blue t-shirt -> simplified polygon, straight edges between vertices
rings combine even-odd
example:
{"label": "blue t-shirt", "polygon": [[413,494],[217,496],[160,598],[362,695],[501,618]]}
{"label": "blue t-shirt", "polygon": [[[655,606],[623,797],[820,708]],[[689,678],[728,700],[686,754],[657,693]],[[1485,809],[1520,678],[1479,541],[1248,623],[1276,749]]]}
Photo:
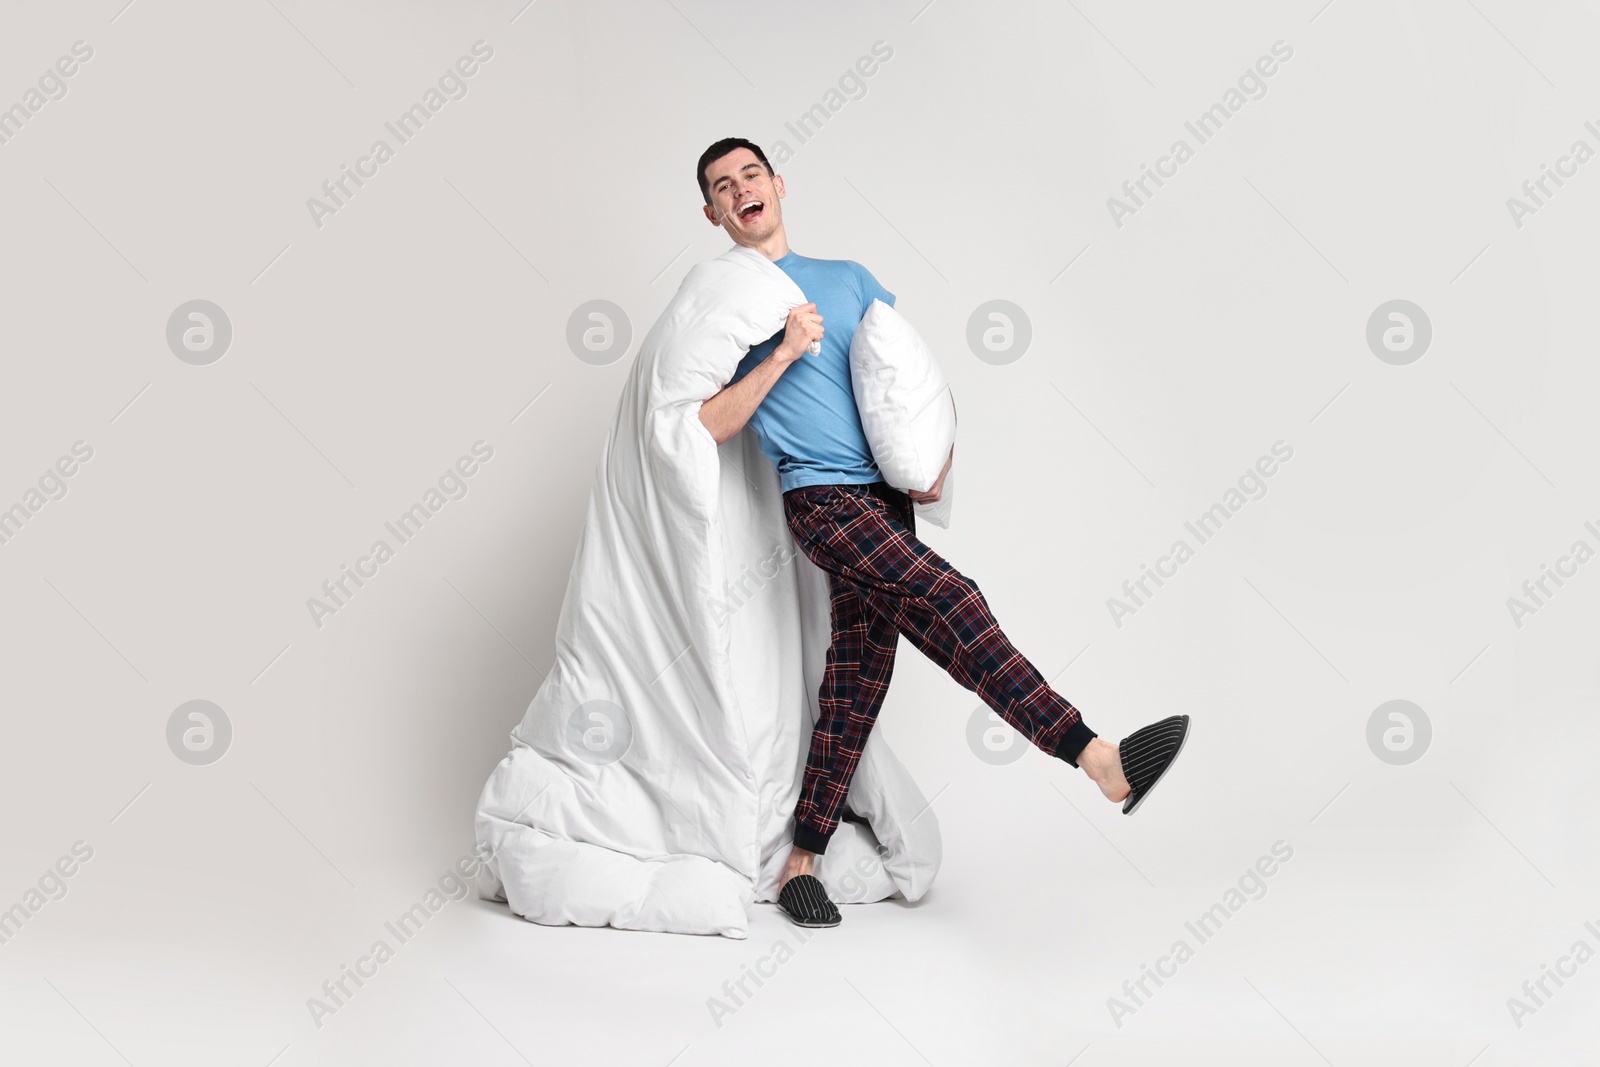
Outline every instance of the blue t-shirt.
{"label": "blue t-shirt", "polygon": [[[868,270],[855,261],[813,259],[790,252],[773,263],[793,279],[824,320],[820,355],[804,354],[784,370],[749,419],[762,449],[779,473],[781,491],[814,484],[862,484],[882,479],[864,435],[851,384],[849,349],[858,324],[875,297],[893,307],[896,297],[881,286]],[[738,366],[729,384],[735,383],[775,350],[786,332],[782,328],[774,336],[752,347]]]}

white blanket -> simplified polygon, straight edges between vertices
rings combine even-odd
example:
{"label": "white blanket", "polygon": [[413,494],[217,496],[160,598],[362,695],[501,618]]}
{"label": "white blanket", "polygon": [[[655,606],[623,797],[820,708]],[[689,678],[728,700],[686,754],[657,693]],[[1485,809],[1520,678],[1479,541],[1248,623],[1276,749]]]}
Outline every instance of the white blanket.
{"label": "white blanket", "polygon": [[[831,634],[828,577],[799,550],[785,524],[777,474],[748,427],[719,447],[698,417],[700,405],[726,384],[749,348],[782,330],[789,309],[807,300],[793,280],[758,252],[738,246],[693,268],[640,346],[595,473],[586,520],[559,617],[554,666],[511,736],[513,749],[490,774],[475,819],[477,839],[493,851],[478,877],[478,893],[535,922],[747,936],[747,904],[774,900],[817,710],[817,694]],[[937,821],[922,792],[876,731],[863,752],[846,804],[867,823],[842,821],[815,870],[835,901],[918,900],[930,886],[942,859]]]}

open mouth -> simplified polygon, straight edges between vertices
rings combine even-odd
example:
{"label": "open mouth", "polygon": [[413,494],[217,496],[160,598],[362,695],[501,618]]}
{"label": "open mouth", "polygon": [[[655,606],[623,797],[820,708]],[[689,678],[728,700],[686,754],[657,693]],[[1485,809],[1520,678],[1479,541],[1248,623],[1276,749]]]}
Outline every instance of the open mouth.
{"label": "open mouth", "polygon": [[762,201],[753,200],[740,207],[736,213],[742,223],[748,223],[760,219],[764,214],[765,205]]}

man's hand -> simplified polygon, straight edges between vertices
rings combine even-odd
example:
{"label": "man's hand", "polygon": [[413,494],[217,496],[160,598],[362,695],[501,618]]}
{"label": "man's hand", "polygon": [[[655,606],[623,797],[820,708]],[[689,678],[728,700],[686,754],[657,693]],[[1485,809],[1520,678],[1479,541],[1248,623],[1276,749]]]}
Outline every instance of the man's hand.
{"label": "man's hand", "polygon": [[816,304],[812,302],[793,307],[788,313],[784,337],[773,353],[781,362],[787,364],[800,358],[812,342],[821,340],[824,334],[823,317],[816,312]]}
{"label": "man's hand", "polygon": [[930,488],[925,491],[908,490],[907,495],[914,503],[937,503],[940,499],[944,482],[951,468],[953,461],[953,444],[950,454],[939,476]]}

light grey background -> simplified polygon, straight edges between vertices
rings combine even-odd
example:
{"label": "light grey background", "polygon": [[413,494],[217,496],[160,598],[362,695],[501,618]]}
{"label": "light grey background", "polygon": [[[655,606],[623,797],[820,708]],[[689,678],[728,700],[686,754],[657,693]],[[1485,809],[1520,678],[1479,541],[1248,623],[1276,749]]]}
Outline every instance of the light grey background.
{"label": "light grey background", "polygon": [[[1506,202],[1600,123],[1599,13],[1580,2],[1029,3],[375,2],[107,0],[6,5],[0,41],[0,105],[10,106],[80,39],[94,55],[0,150],[4,202],[0,506],[11,506],[80,439],[94,454],[0,551],[4,733],[0,909],[16,904],[78,840],[94,854],[0,951],[0,1059],[61,1064],[625,1063],[1124,1064],[1592,1064],[1600,964],[1590,960],[1519,1024],[1506,1003],[1581,939],[1599,950],[1594,775],[1598,563],[1590,562],[1518,626],[1506,602],[1599,523],[1592,307],[1600,162],[1590,161],[1518,226]],[[305,1005],[471,847],[473,801],[553,657],[553,633],[596,458],[633,353],[686,270],[730,243],[701,217],[691,170],[705,145],[729,134],[788,146],[786,220],[795,251],[867,264],[942,358],[962,412],[954,525],[926,539],[978,582],[1016,645],[1111,739],[1176,710],[1194,716],[1192,747],[1144,810],[1126,820],[1074,771],[1035,752],[998,764],[968,747],[976,698],[905,646],[880,725],[936,806],[947,859],[925,902],[851,908],[720,1021],[708,1001],[796,933],[771,907],[756,908],[748,941],[537,927],[474,898],[450,903],[319,1028]],[[480,439],[494,456],[337,614],[316,627],[305,604]],[[305,204],[480,39],[494,56],[342,209],[315,226]],[[1294,457],[1134,615],[1115,622],[1107,604],[1280,439]],[[1396,298],[1424,308],[1434,336],[1421,360],[1392,366],[1367,348],[1368,316]],[[592,365],[567,347],[568,316],[591,299],[623,307],[635,341],[615,363]],[[191,366],[167,347],[168,316],[196,298],[222,307],[234,334],[222,359]],[[1415,702],[1433,729],[1423,758],[1392,766],[1368,748],[1368,718],[1386,700]],[[1033,338],[1022,358],[997,366],[967,347],[969,316],[997,298],[1024,309]],[[214,701],[233,730],[223,758],[198,766],[168,748],[168,719],[188,700]],[[1280,39],[1293,55],[1207,144],[1185,129]],[[1294,854],[1205,945],[1185,929],[1281,839]],[[894,52],[804,145],[787,128],[880,41]],[[1118,227],[1106,202],[1181,137],[1195,156]],[[1107,1004],[1182,937],[1195,957],[1120,1021]]]}

